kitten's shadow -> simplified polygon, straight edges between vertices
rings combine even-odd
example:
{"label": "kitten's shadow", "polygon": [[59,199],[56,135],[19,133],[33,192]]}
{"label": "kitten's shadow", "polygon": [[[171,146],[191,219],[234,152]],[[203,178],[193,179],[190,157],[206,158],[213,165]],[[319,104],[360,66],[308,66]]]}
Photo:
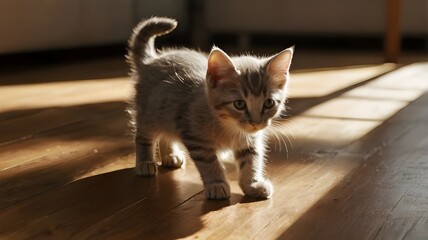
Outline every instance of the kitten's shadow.
{"label": "kitten's shadow", "polygon": [[245,196],[241,196],[240,204],[254,203],[257,202],[268,201],[271,199],[265,199],[255,198],[244,195]]}
{"label": "kitten's shadow", "polygon": [[231,195],[230,199],[222,200],[209,200],[205,199],[203,204],[202,207],[202,215],[206,214],[210,212],[222,210],[224,208],[226,208],[235,205],[239,203],[240,202],[235,200],[242,198],[242,195],[234,193],[231,193]]}
{"label": "kitten's shadow", "polygon": [[201,215],[204,215],[210,212],[217,211],[225,209],[223,208],[231,207],[238,204],[245,204],[259,202],[265,201],[269,201],[269,199],[260,199],[246,196],[242,194],[232,193],[230,199],[224,200],[204,200],[204,202],[202,206],[202,211]]}

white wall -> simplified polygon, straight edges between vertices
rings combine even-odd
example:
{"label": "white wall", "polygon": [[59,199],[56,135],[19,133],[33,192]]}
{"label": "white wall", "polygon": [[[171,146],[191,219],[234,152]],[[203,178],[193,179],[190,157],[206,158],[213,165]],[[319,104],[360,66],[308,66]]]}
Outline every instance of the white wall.
{"label": "white wall", "polygon": [[[385,6],[386,0],[266,0],[206,0],[207,16],[208,27],[214,32],[280,32],[295,33],[360,34],[383,34],[385,23]],[[404,34],[428,34],[428,0],[402,0],[402,29]]]}
{"label": "white wall", "polygon": [[178,23],[177,31],[184,31],[188,29],[189,23],[188,25],[187,4],[188,0],[135,0],[136,19],[135,24],[139,22],[141,19],[146,18],[153,16],[165,16],[173,18],[177,20],[179,24]]}
{"label": "white wall", "polygon": [[133,26],[132,4],[134,0],[0,0],[0,53],[20,52],[24,51],[53,49],[92,45],[105,44],[124,41],[128,36]]}
{"label": "white wall", "polygon": [[[188,0],[0,0],[0,53],[8,53],[118,43],[125,43],[135,25],[140,19],[154,15],[174,17],[179,21],[178,31],[184,32],[189,28],[187,9]],[[385,22],[385,0],[249,0],[200,0],[205,2],[205,13],[207,33],[228,32],[232,33],[259,32],[345,34],[351,35],[360,34],[383,34]],[[404,34],[423,34],[428,35],[428,0],[402,0],[402,28]]]}
{"label": "white wall", "polygon": [[406,34],[423,34],[428,35],[428,0],[402,0],[402,15],[403,19],[402,24],[403,32]]}

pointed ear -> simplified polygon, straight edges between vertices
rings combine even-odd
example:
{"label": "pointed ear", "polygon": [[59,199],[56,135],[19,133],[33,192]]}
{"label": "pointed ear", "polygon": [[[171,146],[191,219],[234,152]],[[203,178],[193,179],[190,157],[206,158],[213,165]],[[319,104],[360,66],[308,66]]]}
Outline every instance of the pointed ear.
{"label": "pointed ear", "polygon": [[293,55],[294,51],[294,45],[293,47],[286,49],[279,53],[275,55],[268,61],[267,68],[267,72],[268,74],[271,78],[274,83],[277,87],[282,88],[286,85],[287,78]]}
{"label": "pointed ear", "polygon": [[232,76],[236,73],[236,69],[228,55],[220,49],[216,47],[213,47],[208,58],[207,80],[212,88],[214,88],[220,84],[228,78]]}

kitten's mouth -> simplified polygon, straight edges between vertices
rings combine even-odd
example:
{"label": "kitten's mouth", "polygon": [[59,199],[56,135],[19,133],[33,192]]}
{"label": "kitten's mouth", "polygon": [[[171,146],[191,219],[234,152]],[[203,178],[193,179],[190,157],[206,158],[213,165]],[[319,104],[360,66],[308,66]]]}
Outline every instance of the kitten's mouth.
{"label": "kitten's mouth", "polygon": [[264,129],[267,125],[265,124],[244,124],[243,127],[244,130],[249,133],[255,133],[259,131]]}

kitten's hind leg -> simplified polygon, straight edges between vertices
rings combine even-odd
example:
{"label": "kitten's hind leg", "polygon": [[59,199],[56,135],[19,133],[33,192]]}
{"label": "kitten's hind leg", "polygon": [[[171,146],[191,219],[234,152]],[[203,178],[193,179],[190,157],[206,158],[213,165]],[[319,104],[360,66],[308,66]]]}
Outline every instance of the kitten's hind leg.
{"label": "kitten's hind leg", "polygon": [[139,134],[136,135],[135,141],[136,159],[136,163],[135,170],[138,175],[143,176],[152,176],[156,174],[157,170],[157,166],[153,153],[153,140],[149,137],[143,136]]}
{"label": "kitten's hind leg", "polygon": [[174,168],[178,168],[182,166],[186,159],[186,154],[180,147],[178,143],[173,141],[169,141],[165,138],[161,138],[157,143],[156,154],[159,157],[163,167]]}

